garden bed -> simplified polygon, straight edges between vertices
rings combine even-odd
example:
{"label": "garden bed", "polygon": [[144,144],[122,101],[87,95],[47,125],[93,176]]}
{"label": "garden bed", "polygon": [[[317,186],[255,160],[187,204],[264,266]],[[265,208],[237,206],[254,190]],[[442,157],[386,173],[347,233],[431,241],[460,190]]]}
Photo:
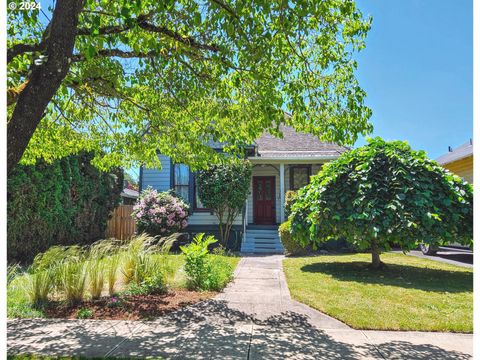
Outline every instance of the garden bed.
{"label": "garden bed", "polygon": [[[65,303],[53,302],[45,309],[45,316],[49,318],[61,318],[74,319],[78,318],[79,311],[86,309],[90,310],[91,314],[88,318],[94,319],[113,320],[131,320],[150,319],[161,316],[184,307],[212,297],[217,294],[214,292],[198,292],[181,289],[173,289],[166,294],[158,295],[125,295],[113,302],[111,297],[105,297],[95,300],[85,301],[74,306],[65,305]],[[113,306],[114,303],[119,304]]]}

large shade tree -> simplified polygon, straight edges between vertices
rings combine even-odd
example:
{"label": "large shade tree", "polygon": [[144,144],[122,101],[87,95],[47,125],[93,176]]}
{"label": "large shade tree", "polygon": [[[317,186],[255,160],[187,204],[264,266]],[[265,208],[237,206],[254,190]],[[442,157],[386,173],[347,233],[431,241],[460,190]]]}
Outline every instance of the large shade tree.
{"label": "large shade tree", "polygon": [[[31,163],[40,158],[51,160],[83,149],[96,152],[95,165],[106,168],[114,165],[131,166],[142,162],[149,166],[158,165],[157,150],[176,161],[203,168],[221,155],[208,146],[212,140],[229,144],[225,152],[233,152],[246,143],[250,143],[265,129],[276,132],[280,122],[285,121],[296,128],[339,143],[353,143],[359,134],[371,132],[370,111],[364,104],[365,93],[360,87],[354,74],[356,64],[353,55],[364,47],[364,40],[372,19],[364,17],[351,0],[245,1],[219,0],[119,0],[56,0],[51,8],[32,11],[8,10],[8,172],[19,162]],[[284,111],[294,115],[285,120]]]}
{"label": "large shade tree", "polygon": [[364,250],[370,249],[372,256],[372,268],[383,267],[379,254],[384,250],[389,250],[392,244],[407,250],[415,248],[421,242],[428,244],[455,242],[462,244],[471,244],[473,237],[473,191],[472,186],[429,159],[423,151],[413,151],[407,143],[399,141],[387,142],[379,138],[369,140],[367,145],[346,153],[335,161],[325,165],[322,171],[314,177],[309,185],[299,190],[290,218],[292,222],[291,230],[295,239],[303,245],[312,244],[316,246],[329,239],[343,237],[349,242]]}

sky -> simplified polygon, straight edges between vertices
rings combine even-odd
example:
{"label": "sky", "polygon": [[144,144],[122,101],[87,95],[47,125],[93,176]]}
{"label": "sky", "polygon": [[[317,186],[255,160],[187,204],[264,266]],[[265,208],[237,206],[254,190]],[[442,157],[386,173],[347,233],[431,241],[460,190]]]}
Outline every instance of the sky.
{"label": "sky", "polygon": [[[473,19],[472,0],[356,0],[357,5],[364,15],[371,15],[373,19],[372,28],[367,37],[365,49],[356,56],[358,63],[357,75],[361,85],[367,92],[367,105],[373,110],[372,121],[375,131],[369,136],[380,136],[389,140],[407,140],[414,149],[426,151],[429,157],[434,159],[448,151],[448,146],[456,147],[468,141],[473,135]],[[357,147],[366,143],[363,138],[356,143]]]}

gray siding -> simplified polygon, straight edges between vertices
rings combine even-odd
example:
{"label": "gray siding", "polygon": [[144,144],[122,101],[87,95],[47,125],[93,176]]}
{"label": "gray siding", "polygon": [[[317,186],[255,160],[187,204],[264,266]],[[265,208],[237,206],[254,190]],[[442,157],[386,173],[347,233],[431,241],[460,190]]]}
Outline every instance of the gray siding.
{"label": "gray siding", "polygon": [[159,191],[164,191],[169,190],[171,186],[170,181],[170,167],[171,163],[169,157],[164,155],[158,155],[159,159],[161,163],[161,169],[150,169],[144,168],[142,176],[142,189],[146,189],[149,186]]}

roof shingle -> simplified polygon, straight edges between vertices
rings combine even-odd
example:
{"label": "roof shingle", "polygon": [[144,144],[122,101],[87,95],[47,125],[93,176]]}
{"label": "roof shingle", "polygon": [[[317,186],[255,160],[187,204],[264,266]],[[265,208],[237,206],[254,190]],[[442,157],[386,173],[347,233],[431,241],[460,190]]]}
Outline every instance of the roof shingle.
{"label": "roof shingle", "polygon": [[348,150],[347,148],[330,142],[323,142],[313,135],[299,132],[291,127],[283,125],[280,129],[284,136],[283,138],[278,138],[268,133],[264,133],[256,142],[258,156],[264,158],[282,158],[293,157],[297,158],[328,157],[340,156],[344,152]]}

